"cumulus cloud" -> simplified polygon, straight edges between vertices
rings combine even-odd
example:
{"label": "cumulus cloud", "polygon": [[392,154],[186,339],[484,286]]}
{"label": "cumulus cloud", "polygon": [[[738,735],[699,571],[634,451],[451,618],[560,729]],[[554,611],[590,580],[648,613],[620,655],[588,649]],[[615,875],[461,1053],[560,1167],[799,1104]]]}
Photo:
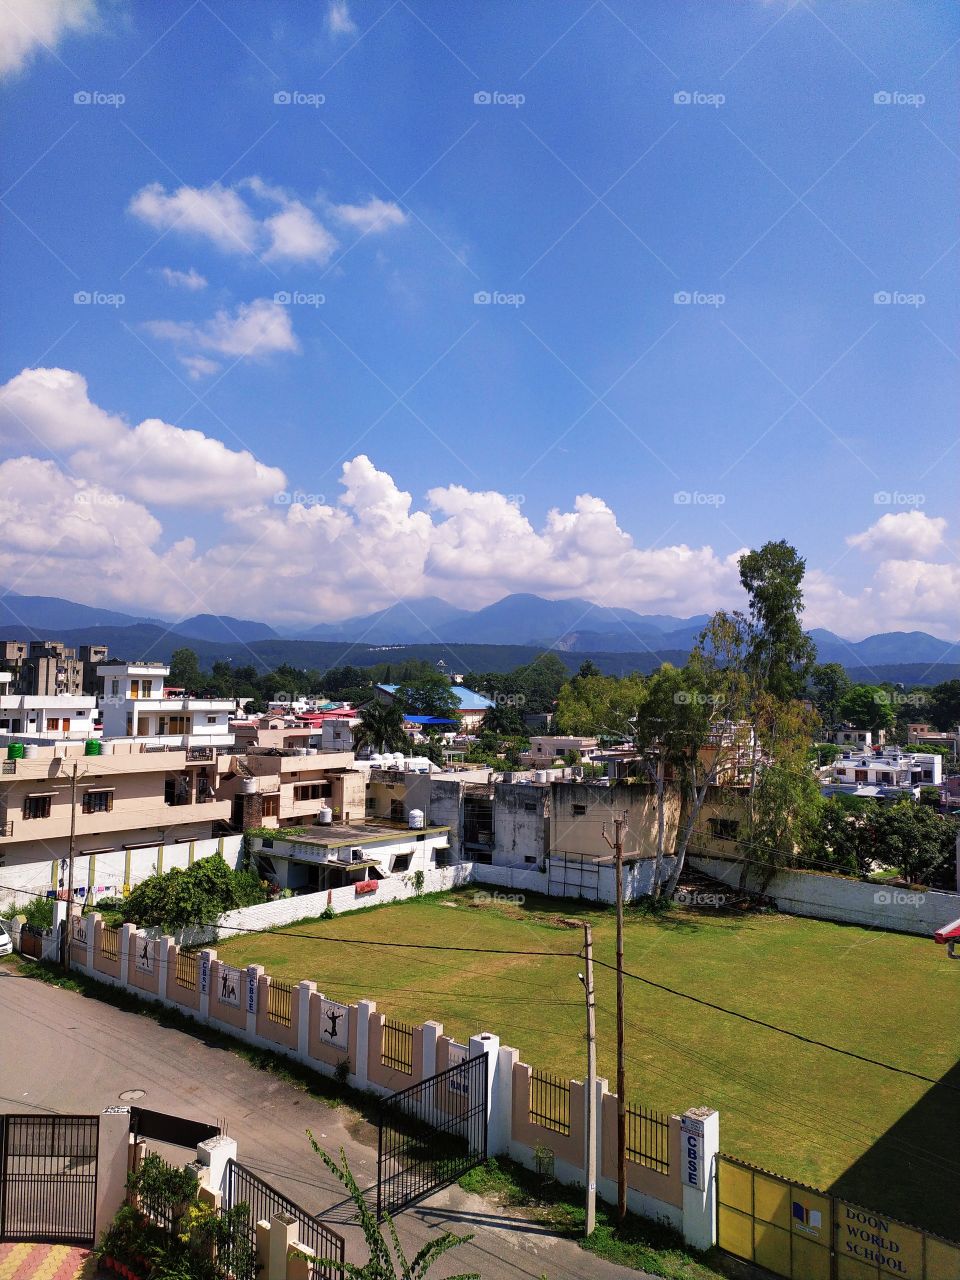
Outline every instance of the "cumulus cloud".
{"label": "cumulus cloud", "polygon": [[85,379],[77,373],[55,368],[25,370],[0,388],[0,448],[6,455],[22,449],[33,455],[53,455],[65,474],[69,472],[78,483],[99,485],[116,495],[156,506],[204,504],[227,509],[235,504],[261,502],[286,486],[283,471],[260,463],[247,449],[233,450],[212,437],[152,418],[133,427],[90,401]]}
{"label": "cumulus cloud", "polygon": [[[129,212],[158,231],[175,230],[207,240],[225,253],[259,256],[269,261],[326,265],[339,245],[335,235],[325,226],[318,213],[295,194],[252,175],[227,188],[216,182],[205,188],[184,186],[168,192],[159,182],[147,185],[134,195],[128,207]],[[398,205],[372,197],[362,204],[320,205],[329,210],[329,216],[349,227],[366,232],[382,233],[406,223],[406,216]]]}
{"label": "cumulus cloud", "polygon": [[191,292],[200,291],[207,287],[208,280],[193,268],[186,272],[167,267],[160,268],[160,273],[165,282],[172,287],[184,289]]}
{"label": "cumulus cloud", "polygon": [[358,29],[350,14],[346,0],[331,0],[328,6],[326,18],[326,26],[329,33],[335,36],[347,36],[356,34]]}
{"label": "cumulus cloud", "polygon": [[219,366],[213,361],[197,355],[196,351],[209,351],[239,359],[262,359],[277,352],[297,352],[301,349],[294,333],[289,309],[271,299],[261,298],[238,306],[233,313],[221,308],[210,320],[202,323],[161,320],[145,322],[144,328],[155,337],[193,348],[194,352],[180,358],[194,378],[216,371]]}
{"label": "cumulus cloud", "polygon": [[96,8],[93,0],[5,0],[0,7],[0,75],[18,72],[40,49],[53,50],[64,35],[72,31],[86,32],[95,26]]}
{"label": "cumulus cloud", "polygon": [[931,517],[916,509],[897,513],[887,513],[866,530],[848,537],[848,544],[866,552],[876,552],[889,556],[899,555],[924,557],[937,551],[942,546],[946,524],[945,518]]}

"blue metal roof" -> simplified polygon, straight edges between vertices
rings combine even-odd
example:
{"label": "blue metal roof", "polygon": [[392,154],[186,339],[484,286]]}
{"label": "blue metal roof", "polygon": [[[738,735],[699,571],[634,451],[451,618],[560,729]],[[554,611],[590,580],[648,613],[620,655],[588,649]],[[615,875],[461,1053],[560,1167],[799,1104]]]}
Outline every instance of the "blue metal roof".
{"label": "blue metal roof", "polygon": [[[451,685],[451,690],[459,702],[461,711],[484,711],[494,705],[492,700],[481,694],[460,685]],[[376,687],[388,693],[395,694],[399,686],[392,684],[381,684]]]}
{"label": "blue metal roof", "polygon": [[424,715],[404,715],[405,722],[423,725],[451,725],[455,726],[458,722],[456,720]]}

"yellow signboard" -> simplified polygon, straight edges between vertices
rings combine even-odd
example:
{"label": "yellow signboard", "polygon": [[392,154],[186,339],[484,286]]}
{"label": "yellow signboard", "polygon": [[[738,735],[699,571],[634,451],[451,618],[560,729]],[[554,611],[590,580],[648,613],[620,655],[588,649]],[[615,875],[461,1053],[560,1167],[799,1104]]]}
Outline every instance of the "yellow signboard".
{"label": "yellow signboard", "polygon": [[920,1231],[854,1205],[839,1200],[837,1207],[838,1222],[837,1251],[839,1256],[873,1268],[882,1275],[899,1277],[903,1280],[924,1280],[923,1251],[923,1237]]}

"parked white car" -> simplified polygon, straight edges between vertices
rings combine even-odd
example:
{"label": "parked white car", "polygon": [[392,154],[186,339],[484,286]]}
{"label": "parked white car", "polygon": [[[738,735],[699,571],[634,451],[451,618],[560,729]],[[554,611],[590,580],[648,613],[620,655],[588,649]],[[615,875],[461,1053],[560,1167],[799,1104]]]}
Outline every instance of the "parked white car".
{"label": "parked white car", "polygon": [[0,924],[0,956],[12,954],[14,949],[12,938],[2,924]]}

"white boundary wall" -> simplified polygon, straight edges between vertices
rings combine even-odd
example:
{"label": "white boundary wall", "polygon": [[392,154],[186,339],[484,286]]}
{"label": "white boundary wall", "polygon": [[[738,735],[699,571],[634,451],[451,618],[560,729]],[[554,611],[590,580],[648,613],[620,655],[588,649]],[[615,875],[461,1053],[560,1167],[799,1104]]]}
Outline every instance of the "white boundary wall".
{"label": "white boundary wall", "polygon": [[[813,871],[777,871],[764,891],[784,913],[900,932],[929,936],[937,929],[960,917],[960,894],[923,889],[910,890]],[[738,886],[742,863],[734,860],[700,855],[690,855],[691,866],[728,885]],[[762,879],[753,869],[747,879],[747,890],[758,892]]]}

